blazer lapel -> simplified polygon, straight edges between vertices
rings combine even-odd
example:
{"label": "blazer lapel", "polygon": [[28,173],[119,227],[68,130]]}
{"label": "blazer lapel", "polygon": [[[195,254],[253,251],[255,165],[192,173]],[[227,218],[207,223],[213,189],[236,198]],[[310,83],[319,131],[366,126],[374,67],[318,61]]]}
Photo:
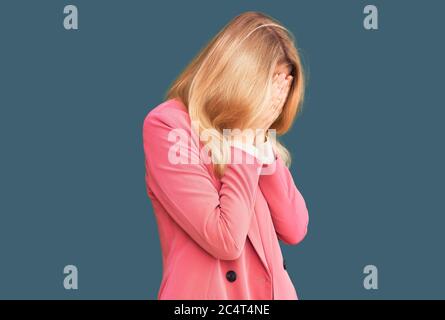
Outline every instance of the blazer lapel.
{"label": "blazer lapel", "polygon": [[250,228],[248,232],[248,237],[266,270],[269,270],[263,247],[260,236],[260,232],[256,215],[254,211],[254,216],[252,220]]}

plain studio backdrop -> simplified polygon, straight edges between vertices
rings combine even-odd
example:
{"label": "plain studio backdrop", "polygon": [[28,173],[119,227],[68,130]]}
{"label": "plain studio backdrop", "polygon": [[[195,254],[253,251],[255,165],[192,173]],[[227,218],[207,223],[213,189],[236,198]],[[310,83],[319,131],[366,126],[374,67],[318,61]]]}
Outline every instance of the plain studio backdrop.
{"label": "plain studio backdrop", "polygon": [[[161,102],[168,86],[200,49],[232,18],[247,10],[261,11],[281,21],[296,37],[308,78],[306,96],[302,113],[283,140],[293,155],[292,173],[296,184],[306,199],[310,216],[308,235],[299,246],[282,246],[288,270],[301,299],[445,298],[443,245],[445,240],[443,192],[444,170],[443,80],[444,68],[443,16],[445,3],[440,1],[372,1],[378,9],[379,30],[365,30],[363,8],[369,3],[362,1],[73,1],[54,1],[0,1],[0,298],[113,299],[155,299],[161,282],[162,263],[156,223],[145,188],[142,140],[142,122],[149,110]],[[79,12],[79,30],[65,30],[63,7],[68,4],[76,5]],[[67,291],[63,285],[65,265],[75,265],[78,269],[79,289]],[[365,290],[363,267],[374,264],[378,269],[378,290]]]}

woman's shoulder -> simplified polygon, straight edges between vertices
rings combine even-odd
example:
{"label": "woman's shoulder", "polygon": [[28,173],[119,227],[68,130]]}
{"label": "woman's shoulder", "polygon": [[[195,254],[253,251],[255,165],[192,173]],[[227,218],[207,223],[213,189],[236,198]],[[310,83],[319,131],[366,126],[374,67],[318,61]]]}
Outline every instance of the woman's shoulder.
{"label": "woman's shoulder", "polygon": [[188,127],[190,123],[190,120],[187,109],[183,102],[177,98],[173,98],[165,101],[155,107],[149,111],[144,120],[144,129],[149,126],[162,124],[167,126],[171,128],[181,128]]}

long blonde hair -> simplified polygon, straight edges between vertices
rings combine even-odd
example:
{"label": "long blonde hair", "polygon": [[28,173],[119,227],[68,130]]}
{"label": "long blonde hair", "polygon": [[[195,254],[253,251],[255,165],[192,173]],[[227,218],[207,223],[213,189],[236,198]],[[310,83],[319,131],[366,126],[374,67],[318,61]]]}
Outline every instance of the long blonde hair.
{"label": "long blonde hair", "polygon": [[[302,104],[304,95],[304,76],[302,66],[293,35],[276,20],[262,13],[256,12],[246,12],[236,17],[225,26],[200,52],[184,70],[174,82],[167,92],[166,99],[180,99],[187,108],[191,119],[199,124],[200,129],[211,129],[212,135],[209,145],[213,159],[217,159],[214,169],[215,174],[219,177],[223,176],[228,151],[222,148],[223,129],[232,128],[246,129],[252,124],[256,117],[269,107],[267,102],[272,92],[272,80],[274,71],[277,66],[284,63],[290,66],[293,79],[289,93],[281,114],[272,125],[270,129],[275,129],[278,136],[288,132]],[[291,159],[289,152],[278,140],[274,140],[274,147],[288,167]]]}

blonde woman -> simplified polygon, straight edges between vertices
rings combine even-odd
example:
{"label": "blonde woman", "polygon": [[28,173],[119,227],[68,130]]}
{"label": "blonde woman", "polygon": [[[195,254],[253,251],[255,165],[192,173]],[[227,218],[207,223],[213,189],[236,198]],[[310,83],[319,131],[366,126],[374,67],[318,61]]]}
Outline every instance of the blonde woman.
{"label": "blonde woman", "polygon": [[307,235],[308,213],[304,199],[295,185],[288,167],[290,160],[289,154],[270,132],[282,135],[289,129],[303,100],[304,82],[302,66],[291,34],[277,21],[259,12],[247,12],[236,17],[222,29],[194,59],[171,86],[164,102],[148,113],[143,126],[143,138],[146,163],[146,183],[148,195],[151,200],[158,225],[162,253],[163,275],[157,299],[297,299],[296,290],[287,272],[278,239],[287,244],[297,244]]}

